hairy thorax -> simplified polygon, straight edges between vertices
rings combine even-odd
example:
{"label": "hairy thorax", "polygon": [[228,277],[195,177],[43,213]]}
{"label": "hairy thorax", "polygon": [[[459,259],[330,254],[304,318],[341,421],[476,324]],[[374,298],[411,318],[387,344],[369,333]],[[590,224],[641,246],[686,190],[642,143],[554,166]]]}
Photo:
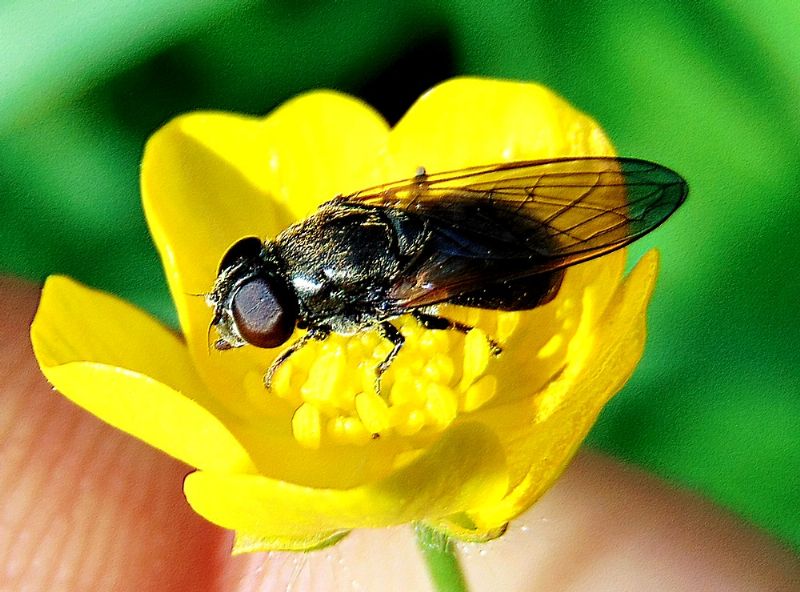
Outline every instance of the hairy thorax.
{"label": "hairy thorax", "polygon": [[397,314],[387,292],[410,254],[408,241],[398,239],[397,221],[381,212],[370,209],[341,211],[334,206],[322,208],[312,216],[287,229],[276,239],[277,253],[288,271],[288,279],[298,298],[300,321],[316,325],[327,325],[329,329],[339,333],[352,334],[363,328],[366,318],[374,321],[388,318]]}

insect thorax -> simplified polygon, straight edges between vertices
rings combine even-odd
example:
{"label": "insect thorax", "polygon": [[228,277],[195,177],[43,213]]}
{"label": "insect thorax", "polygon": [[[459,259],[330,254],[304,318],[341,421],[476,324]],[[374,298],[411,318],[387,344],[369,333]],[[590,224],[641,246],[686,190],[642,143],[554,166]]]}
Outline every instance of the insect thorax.
{"label": "insect thorax", "polygon": [[275,241],[278,252],[285,265],[288,278],[298,298],[301,322],[307,325],[325,327],[339,333],[354,333],[370,324],[401,313],[387,296],[388,289],[397,276],[404,262],[413,252],[413,245],[420,242],[415,236],[422,231],[400,213],[332,204],[322,207],[318,212],[284,231]]}

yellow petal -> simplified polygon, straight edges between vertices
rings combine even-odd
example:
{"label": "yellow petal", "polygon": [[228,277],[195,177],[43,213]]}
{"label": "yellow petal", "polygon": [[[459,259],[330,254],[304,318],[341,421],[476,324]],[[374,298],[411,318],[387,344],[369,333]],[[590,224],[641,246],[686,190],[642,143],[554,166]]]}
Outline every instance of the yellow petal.
{"label": "yellow petal", "polygon": [[568,359],[568,350],[581,323],[592,328],[604,312],[619,285],[624,271],[625,252],[616,252],[604,257],[569,268],[557,297],[547,305],[522,313],[521,320],[514,332],[504,345],[504,350],[493,371],[498,377],[496,405],[527,398],[547,385],[561,370]]}
{"label": "yellow petal", "polygon": [[208,353],[207,333],[212,314],[201,295],[211,290],[220,260],[229,246],[244,236],[273,237],[292,221],[339,192],[352,191],[358,186],[373,184],[380,175],[375,167],[385,149],[387,130],[385,122],[372,109],[349,97],[325,91],[307,94],[291,101],[263,120],[220,113],[196,113],[177,118],[153,135],[146,147],[142,168],[143,205],[150,229],[162,257],[169,286],[178,311],[180,323],[202,376],[214,389],[222,391],[240,382],[249,371],[264,371],[276,352],[248,348],[235,351]]}
{"label": "yellow petal", "polygon": [[268,159],[275,172],[273,184],[277,199],[289,207],[295,219],[304,218],[321,204],[338,194],[348,194],[386,180],[383,165],[389,129],[384,119],[368,105],[352,97],[329,91],[317,91],[300,96],[287,102],[264,120],[268,142]]}
{"label": "yellow petal", "polygon": [[331,533],[319,533],[315,536],[311,535],[302,539],[277,537],[273,538],[257,536],[239,532],[235,532],[232,555],[237,555],[246,553],[267,552],[278,549],[285,551],[312,551],[321,549],[335,544],[342,540],[350,531],[342,531]]}
{"label": "yellow petal", "polygon": [[444,523],[437,525],[462,538],[473,538],[481,531],[495,531],[525,510],[548,489],[565,468],[594,423],[602,408],[631,376],[642,354],[646,335],[646,310],[657,276],[658,258],[656,251],[651,251],[642,258],[620,287],[592,333],[592,349],[581,355],[588,363],[582,364],[579,372],[563,382],[556,380],[552,388],[563,390],[561,402],[544,414],[534,406],[509,405],[507,409],[495,409],[480,418],[496,427],[506,446],[511,471],[521,464],[529,466],[526,474],[500,503],[469,514],[476,528],[468,532],[460,524]]}
{"label": "yellow petal", "polygon": [[355,488],[342,490],[309,488],[254,475],[231,475],[204,471],[193,473],[185,482],[186,495],[194,510],[216,524],[256,536],[274,549],[310,548],[319,544],[320,539],[354,528],[373,528],[444,516],[479,506],[483,507],[497,502],[508,489],[504,457],[496,437],[489,429],[473,423],[455,426],[437,443],[410,464],[384,479]]}
{"label": "yellow petal", "polygon": [[536,84],[475,78],[456,78],[438,85],[419,98],[390,134],[390,150],[395,174],[404,177],[412,176],[416,167],[423,166],[431,172],[517,160],[540,159],[569,156],[613,155],[613,149],[598,124],[545,87]]}
{"label": "yellow petal", "polygon": [[31,330],[31,338],[35,354],[45,377],[66,397],[108,423],[142,440],[195,467],[216,470],[252,470],[247,453],[225,427],[225,411],[210,396],[204,385],[196,375],[184,344],[177,336],[143,312],[112,296],[89,289],[65,277],[53,276],[47,279]]}

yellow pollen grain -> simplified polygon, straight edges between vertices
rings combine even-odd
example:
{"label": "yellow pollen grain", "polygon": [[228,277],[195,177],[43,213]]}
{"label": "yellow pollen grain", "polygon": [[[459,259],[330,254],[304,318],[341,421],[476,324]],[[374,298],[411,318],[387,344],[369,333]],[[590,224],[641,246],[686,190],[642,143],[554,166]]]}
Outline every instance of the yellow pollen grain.
{"label": "yellow pollen grain", "polygon": [[423,333],[416,342],[423,355],[439,351],[447,351],[449,348],[449,338],[446,331],[427,330]]}
{"label": "yellow pollen grain", "polygon": [[451,357],[444,354],[438,353],[433,356],[420,368],[425,378],[434,382],[445,383],[449,383],[453,377],[455,372],[455,366]]}
{"label": "yellow pollen grain", "polygon": [[350,339],[346,341],[345,346],[344,346],[348,355],[361,356],[363,349],[363,342],[359,339]]}
{"label": "yellow pollen grain", "polygon": [[465,310],[466,313],[464,322],[470,326],[475,326],[479,325],[481,321],[482,313],[481,309],[473,308],[469,308]]}
{"label": "yellow pollen grain", "polygon": [[473,329],[465,337],[464,344],[463,370],[460,390],[466,390],[473,381],[484,372],[489,362],[490,348],[486,335],[481,329]]}
{"label": "yellow pollen grain", "polygon": [[426,360],[426,356],[421,355],[420,356],[418,352],[416,356],[410,364],[406,364],[407,370],[413,374],[418,374],[422,373],[425,369]]}
{"label": "yellow pollen grain", "polygon": [[408,406],[394,406],[389,409],[390,422],[395,432],[402,436],[412,436],[418,433],[426,424],[426,414],[420,409]]}
{"label": "yellow pollen grain", "polygon": [[354,444],[361,445],[371,440],[372,432],[369,432],[359,420],[353,417],[347,416],[338,416],[329,419],[327,423],[327,432],[334,441],[344,444]]}
{"label": "yellow pollen grain", "polygon": [[368,392],[374,392],[376,387],[376,379],[375,366],[370,362],[358,364],[353,381],[356,386],[357,391]]}
{"label": "yellow pollen grain", "polygon": [[346,362],[343,350],[340,347],[335,350],[326,352],[319,356],[312,365],[307,379],[300,390],[303,400],[326,406],[335,405],[334,396],[338,391],[339,383],[346,370]]}
{"label": "yellow pollen grain", "polygon": [[425,408],[433,424],[442,429],[446,427],[456,418],[458,411],[458,402],[455,393],[450,389],[444,386],[432,383],[425,388],[426,402]]}
{"label": "yellow pollen grain", "polygon": [[422,380],[408,373],[402,373],[395,381],[391,388],[390,400],[393,405],[402,405],[406,404],[416,406],[422,406],[425,402],[425,396],[423,391],[425,384]]}
{"label": "yellow pollen grain", "polygon": [[[272,378],[271,387],[271,392],[276,396],[298,405],[302,402],[299,391],[301,386],[305,381],[307,377],[305,371],[295,365],[289,360],[280,366]],[[264,383],[262,377],[260,387],[263,395]]]}
{"label": "yellow pollen grain", "polygon": [[537,354],[538,359],[544,359],[550,357],[556,353],[562,345],[564,340],[562,334],[555,334],[541,347]]}
{"label": "yellow pollen grain", "polygon": [[318,343],[318,355],[322,355],[329,354],[333,353],[341,349],[341,345],[336,337],[331,337]]}
{"label": "yellow pollen grain", "polygon": [[380,433],[388,429],[390,422],[389,413],[389,409],[386,403],[380,396],[373,392],[364,392],[355,396],[355,404],[356,410],[364,428],[371,433]]}
{"label": "yellow pollen grain", "polygon": [[365,331],[358,334],[357,340],[361,342],[362,346],[366,349],[371,349],[375,347],[379,341],[380,337],[376,332],[372,331]]}
{"label": "yellow pollen grain", "polygon": [[300,445],[313,449],[319,449],[321,438],[321,415],[319,410],[315,405],[308,403],[304,403],[295,410],[292,419],[292,429],[293,435]]}
{"label": "yellow pollen grain", "polygon": [[463,397],[463,411],[468,412],[474,411],[478,409],[493,398],[497,389],[497,378],[493,375],[484,375],[468,388]]}
{"label": "yellow pollen grain", "polygon": [[413,342],[418,340],[422,333],[423,329],[418,322],[414,321],[409,322],[405,321],[401,321],[397,326],[405,338],[406,338]]}

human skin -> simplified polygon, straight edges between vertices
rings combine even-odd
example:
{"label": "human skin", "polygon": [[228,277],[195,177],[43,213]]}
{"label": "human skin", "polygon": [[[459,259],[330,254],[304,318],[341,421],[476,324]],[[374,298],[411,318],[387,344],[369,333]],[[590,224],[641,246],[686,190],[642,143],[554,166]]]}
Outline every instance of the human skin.
{"label": "human skin", "polygon": [[[335,547],[304,555],[279,553],[230,556],[231,535],[196,516],[182,498],[182,479],[191,469],[127,435],[109,427],[55,393],[40,374],[30,348],[28,330],[38,301],[38,287],[12,279],[0,279],[4,334],[0,344],[0,540],[0,590],[98,591],[190,591],[428,590],[427,578],[409,528],[356,531]],[[536,505],[513,523],[504,537],[484,545],[458,546],[472,591],[590,591],[651,590],[789,591],[800,589],[800,559],[777,542],[710,503],[596,453],[582,452],[554,487]]]}

